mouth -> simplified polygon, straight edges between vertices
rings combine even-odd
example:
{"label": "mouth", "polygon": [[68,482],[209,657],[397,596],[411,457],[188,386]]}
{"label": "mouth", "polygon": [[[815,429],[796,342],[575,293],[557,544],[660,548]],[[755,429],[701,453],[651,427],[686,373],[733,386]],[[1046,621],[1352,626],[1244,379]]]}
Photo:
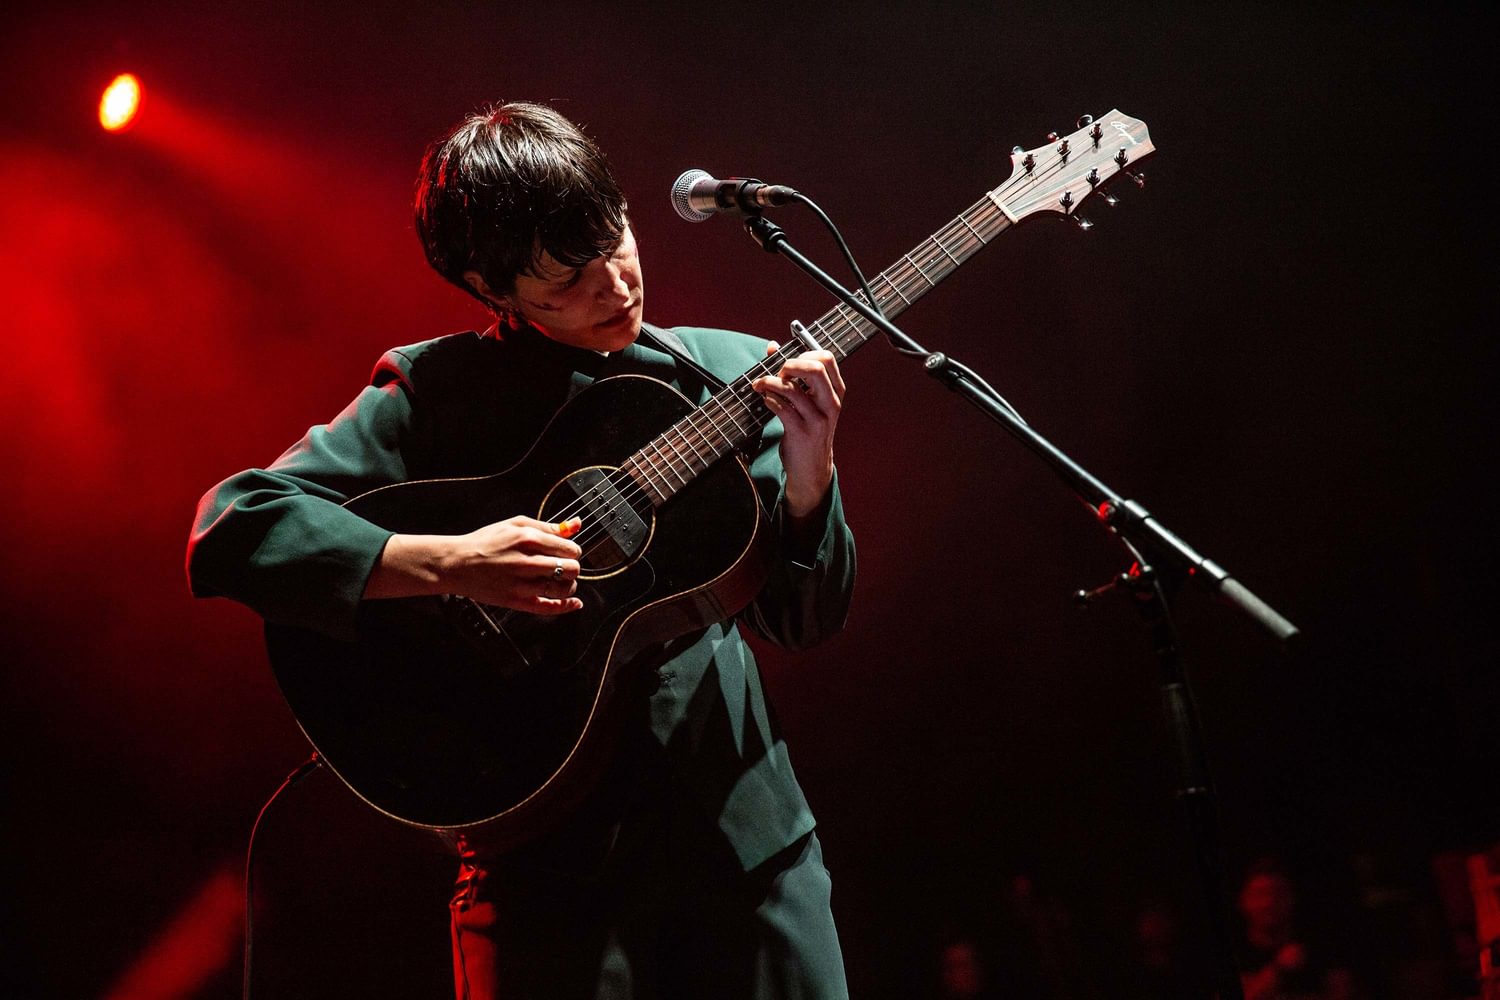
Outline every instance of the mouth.
{"label": "mouth", "polygon": [[630,322],[633,318],[640,304],[638,300],[599,325],[604,327],[611,328]]}

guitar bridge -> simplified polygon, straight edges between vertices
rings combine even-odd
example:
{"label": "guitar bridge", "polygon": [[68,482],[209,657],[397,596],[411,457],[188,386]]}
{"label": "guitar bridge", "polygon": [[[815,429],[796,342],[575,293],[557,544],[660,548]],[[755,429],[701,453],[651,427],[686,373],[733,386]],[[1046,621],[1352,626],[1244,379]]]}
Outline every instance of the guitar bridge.
{"label": "guitar bridge", "polygon": [[511,614],[510,610],[483,604],[472,599],[452,594],[441,595],[441,602],[460,633],[482,648],[501,640],[514,654],[514,659],[503,658],[490,661],[501,666],[501,676],[511,677],[534,665],[506,631],[503,623]]}

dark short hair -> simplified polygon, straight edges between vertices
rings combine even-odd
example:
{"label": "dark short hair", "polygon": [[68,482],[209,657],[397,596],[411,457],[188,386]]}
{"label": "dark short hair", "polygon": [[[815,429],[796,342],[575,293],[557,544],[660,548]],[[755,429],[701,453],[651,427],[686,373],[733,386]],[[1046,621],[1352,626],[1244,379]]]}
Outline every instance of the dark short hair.
{"label": "dark short hair", "polygon": [[444,278],[485,302],[464,279],[465,271],[477,271],[494,292],[510,294],[518,275],[534,274],[544,252],[566,267],[579,268],[617,247],[626,226],[626,203],[601,151],[578,127],[548,106],[516,102],[494,105],[464,120],[444,138],[431,144],[424,155],[416,184],[415,224],[428,261]]}

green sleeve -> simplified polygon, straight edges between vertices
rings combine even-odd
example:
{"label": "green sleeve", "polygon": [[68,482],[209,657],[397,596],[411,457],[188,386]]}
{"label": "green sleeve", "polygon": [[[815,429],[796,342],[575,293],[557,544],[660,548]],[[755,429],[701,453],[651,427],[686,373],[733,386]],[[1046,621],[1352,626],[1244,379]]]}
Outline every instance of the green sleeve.
{"label": "green sleeve", "polygon": [[[792,651],[808,648],[841,631],[847,619],[854,585],[856,566],[854,539],[845,518],[836,473],[823,509],[823,528],[815,544],[800,552],[793,543],[783,492],[779,492],[772,510],[773,536],[777,548],[766,583],[754,601],[739,616],[756,634]],[[751,469],[758,480],[770,471],[782,478],[781,465],[773,447],[758,458]]]}
{"label": "green sleeve", "polygon": [[200,502],[187,553],[187,571],[192,592],[199,597],[226,596],[246,604],[268,620],[317,630],[339,638],[354,638],[357,609],[369,575],[391,534],[340,506],[346,501],[371,489],[407,479],[402,450],[412,426],[412,397],[407,358],[391,351],[379,363],[370,384],[331,422],[315,427],[267,468],[243,471],[213,488]]}
{"label": "green sleeve", "polygon": [[[738,618],[761,637],[791,650],[807,648],[842,630],[847,618],[855,579],[856,562],[853,536],[845,519],[836,472],[824,506],[822,534],[805,552],[797,550],[784,509],[784,473],[778,451],[783,428],[780,419],[772,419],[766,426],[750,471],[763,504],[771,514],[774,547],[770,575],[756,599],[739,614]],[[765,356],[767,341],[738,332],[690,327],[673,328],[697,361],[728,382]]]}

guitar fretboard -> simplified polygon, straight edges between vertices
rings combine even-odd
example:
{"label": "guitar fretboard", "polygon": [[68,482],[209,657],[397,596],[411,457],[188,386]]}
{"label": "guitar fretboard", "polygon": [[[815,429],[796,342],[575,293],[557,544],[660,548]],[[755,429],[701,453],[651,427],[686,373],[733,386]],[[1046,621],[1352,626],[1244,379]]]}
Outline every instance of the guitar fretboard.
{"label": "guitar fretboard", "polygon": [[[788,360],[806,350],[801,342],[786,343],[627,459],[621,466],[645,491],[658,507],[709,467],[753,438],[774,415],[751,385],[756,379],[779,370]],[[889,318],[896,317],[1012,224],[994,201],[987,195],[869,282],[881,311]],[[878,328],[842,302],[806,328],[811,338],[841,361],[873,337]]]}

